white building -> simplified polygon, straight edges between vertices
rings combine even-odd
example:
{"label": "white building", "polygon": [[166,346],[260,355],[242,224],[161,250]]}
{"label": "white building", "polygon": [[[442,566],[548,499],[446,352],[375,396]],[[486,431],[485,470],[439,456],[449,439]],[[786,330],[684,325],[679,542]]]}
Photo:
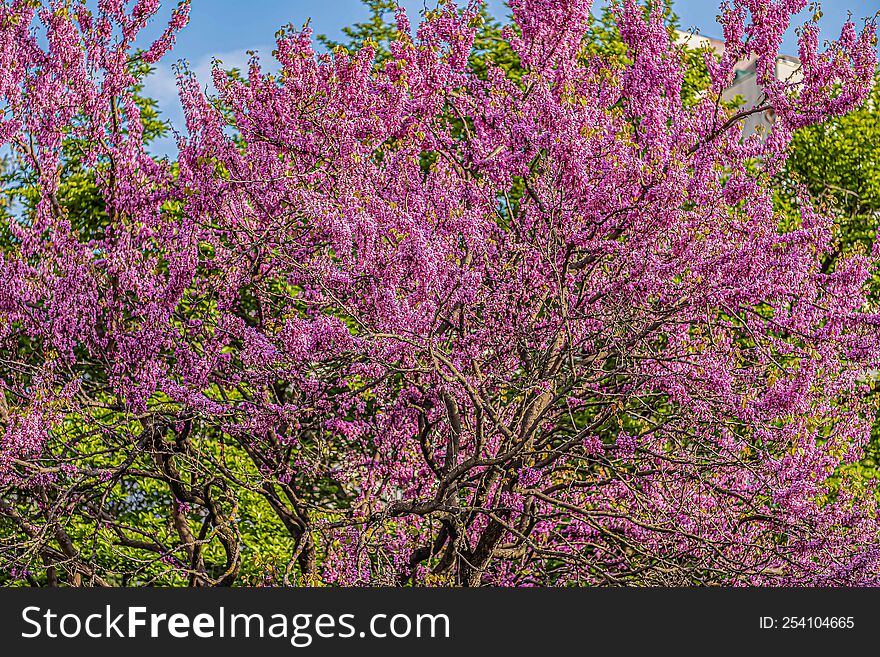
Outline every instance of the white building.
{"label": "white building", "polygon": [[[732,102],[738,95],[743,101],[742,109],[751,109],[762,100],[763,91],[756,78],[756,60],[755,56],[737,63],[735,80],[722,95],[723,100]],[[796,84],[802,80],[802,75],[799,58],[780,54],[776,59],[775,75],[777,79]],[[720,55],[725,52],[725,45],[723,41],[687,32],[677,31],[678,42],[696,49],[708,48]],[[743,136],[748,136],[760,130],[765,131],[771,126],[775,116],[772,110],[754,114],[743,120]]]}

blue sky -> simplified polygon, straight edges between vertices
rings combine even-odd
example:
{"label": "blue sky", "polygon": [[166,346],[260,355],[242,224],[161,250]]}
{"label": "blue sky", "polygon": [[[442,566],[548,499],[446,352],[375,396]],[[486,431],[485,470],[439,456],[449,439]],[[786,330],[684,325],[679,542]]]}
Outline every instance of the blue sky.
{"label": "blue sky", "polygon": [[[202,81],[207,80],[212,57],[218,57],[226,67],[243,66],[248,60],[247,50],[257,50],[267,61],[273,48],[274,34],[282,26],[288,24],[300,26],[309,19],[315,32],[334,38],[341,38],[341,28],[367,18],[367,11],[359,0],[193,0],[190,25],[180,34],[177,47],[170,59],[162,62],[147,84],[146,92],[158,100],[165,116],[178,127],[182,127],[181,114],[178,108],[171,63],[178,58],[186,59]],[[716,22],[719,0],[675,0],[674,7],[684,29],[694,28],[706,36],[720,36],[720,29]],[[849,10],[857,20],[872,15],[880,9],[880,0],[828,0],[822,4],[824,15],[821,21],[824,38],[836,37]],[[413,18],[426,4],[434,7],[436,0],[401,0]],[[488,0],[489,12],[499,17],[508,15],[503,0]],[[792,32],[786,42],[785,51],[796,55],[796,41]],[[176,0],[164,0],[161,15],[165,18],[176,4]],[[160,33],[164,26],[156,23],[150,30],[152,36]],[[157,144],[158,149],[164,151],[170,147],[169,143]]]}

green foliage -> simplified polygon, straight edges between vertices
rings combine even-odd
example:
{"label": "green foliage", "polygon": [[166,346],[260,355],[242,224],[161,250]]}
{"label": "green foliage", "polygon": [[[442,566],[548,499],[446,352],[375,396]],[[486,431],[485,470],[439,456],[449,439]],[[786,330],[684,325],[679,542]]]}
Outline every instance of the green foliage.
{"label": "green foliage", "polygon": [[780,199],[781,204],[791,200],[797,184],[803,185],[810,196],[835,217],[839,234],[837,255],[863,251],[873,244],[880,219],[880,125],[880,80],[877,81],[864,106],[841,117],[800,130],[795,134],[783,178],[781,191],[789,194]]}

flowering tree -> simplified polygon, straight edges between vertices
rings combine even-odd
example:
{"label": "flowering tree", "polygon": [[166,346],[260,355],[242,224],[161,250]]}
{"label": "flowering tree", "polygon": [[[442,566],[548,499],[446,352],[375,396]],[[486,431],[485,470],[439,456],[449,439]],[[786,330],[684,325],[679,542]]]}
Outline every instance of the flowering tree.
{"label": "flowering tree", "polygon": [[[233,584],[260,540],[276,540],[285,568],[266,571],[267,582],[389,585],[742,584],[827,585],[877,583],[880,562],[875,484],[853,474],[874,421],[873,373],[878,366],[877,316],[863,292],[877,254],[844,256],[823,270],[832,224],[801,197],[797,225],[782,231],[771,185],[795,130],[847,112],[867,96],[876,65],[874,24],[859,33],[851,22],[823,53],[812,23],[799,36],[804,81],[795,86],[772,77],[782,34],[807,0],[734,0],[721,10],[727,49],[723,57],[704,56],[710,84],[699,96],[683,92],[685,52],[671,37],[660,9],[622,0],[613,11],[626,56],[610,58],[590,48],[590,1],[512,0],[513,24],[503,33],[518,70],[468,62],[482,22],[478,5],[440,4],[414,32],[401,9],[388,57],[377,63],[375,47],[316,54],[308,29],[278,33],[278,74],[265,73],[256,57],[243,77],[214,69],[217,98],[207,98],[192,75],[181,69],[178,80],[188,128],[174,166],[147,155],[134,67],[160,58],[188,16],[183,3],[160,41],[138,54],[130,46],[159,3],[101,0],[96,16],[72,2],[39,8],[14,0],[2,6],[1,140],[16,153],[23,208],[6,214],[0,287],[0,352],[4,393],[0,471],[3,563],[34,583],[144,583]],[[739,59],[754,55],[765,101],[751,109],[730,110],[719,99]],[[742,139],[741,119],[772,108],[777,119],[768,135]],[[73,176],[86,176],[99,200],[87,213],[69,188]],[[45,27],[45,47],[30,28]]]}

